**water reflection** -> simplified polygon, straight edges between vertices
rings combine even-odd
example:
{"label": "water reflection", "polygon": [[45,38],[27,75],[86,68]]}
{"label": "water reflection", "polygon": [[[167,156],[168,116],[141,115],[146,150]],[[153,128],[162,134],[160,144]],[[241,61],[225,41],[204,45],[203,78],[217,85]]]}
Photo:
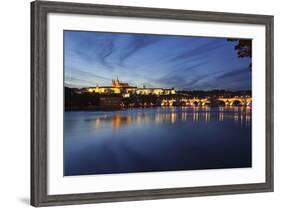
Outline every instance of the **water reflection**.
{"label": "water reflection", "polygon": [[251,108],[247,107],[222,107],[218,108],[202,107],[161,107],[157,108],[133,108],[122,111],[98,112],[81,111],[77,112],[65,112],[64,123],[64,174],[67,176],[74,175],[143,172],[160,171],[209,169],[218,168],[232,168],[251,167],[252,156],[251,129]]}
{"label": "water reflection", "polygon": [[217,120],[221,122],[228,121],[233,121],[242,125],[250,125],[251,121],[251,107],[221,107],[217,108],[203,107],[160,107],[162,108],[138,109],[129,109],[125,111],[109,112],[104,112],[101,114],[92,117],[91,119],[87,118],[85,121],[95,123],[95,128],[100,128],[103,123],[110,124],[115,130],[123,126],[129,126],[133,124],[139,125],[155,123],[154,124],[168,123],[173,124],[176,122],[187,121],[196,122],[200,122],[204,121],[206,124],[212,120]]}

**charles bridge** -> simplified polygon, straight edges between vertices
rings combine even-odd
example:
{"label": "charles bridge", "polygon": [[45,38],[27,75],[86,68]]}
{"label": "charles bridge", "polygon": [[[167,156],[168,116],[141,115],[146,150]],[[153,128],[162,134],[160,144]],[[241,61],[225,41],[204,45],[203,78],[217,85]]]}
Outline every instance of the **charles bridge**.
{"label": "charles bridge", "polygon": [[199,106],[212,105],[217,104],[215,105],[232,106],[251,106],[252,104],[252,98],[249,96],[243,97],[245,96],[237,96],[229,98],[223,97],[219,97],[215,99],[203,98],[184,98],[178,99],[174,98],[168,99],[163,99],[161,105],[164,106],[182,105],[191,106]]}

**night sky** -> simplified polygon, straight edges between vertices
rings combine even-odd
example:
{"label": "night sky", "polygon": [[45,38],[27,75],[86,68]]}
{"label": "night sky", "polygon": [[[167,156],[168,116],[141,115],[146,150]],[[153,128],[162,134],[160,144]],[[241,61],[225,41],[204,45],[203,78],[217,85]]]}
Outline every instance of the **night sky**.
{"label": "night sky", "polygon": [[184,36],[137,34],[114,33],[69,31],[64,31],[64,44],[65,86],[79,88],[99,85],[102,86],[111,86],[111,80],[116,78],[133,86],[143,87],[141,86],[151,87],[174,88],[178,90],[210,90],[214,89],[237,90],[247,90],[251,89],[251,71],[248,67],[251,62],[251,58],[238,58],[234,49],[236,42],[227,41],[226,38],[215,38]]}

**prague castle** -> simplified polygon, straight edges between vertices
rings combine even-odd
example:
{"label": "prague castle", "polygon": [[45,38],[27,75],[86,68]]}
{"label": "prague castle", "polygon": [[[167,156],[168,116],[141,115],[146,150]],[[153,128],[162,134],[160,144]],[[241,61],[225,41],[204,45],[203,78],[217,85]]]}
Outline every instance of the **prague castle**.
{"label": "prague castle", "polygon": [[90,87],[85,89],[86,91],[94,93],[103,94],[122,94],[123,97],[131,97],[129,96],[133,94],[144,95],[165,95],[176,94],[176,92],[174,88],[166,89],[168,88],[147,88],[144,86],[141,88],[139,88],[135,86],[131,86],[127,83],[122,82],[117,78],[116,80],[112,80],[112,85],[110,86],[101,86],[97,85],[96,87]]}

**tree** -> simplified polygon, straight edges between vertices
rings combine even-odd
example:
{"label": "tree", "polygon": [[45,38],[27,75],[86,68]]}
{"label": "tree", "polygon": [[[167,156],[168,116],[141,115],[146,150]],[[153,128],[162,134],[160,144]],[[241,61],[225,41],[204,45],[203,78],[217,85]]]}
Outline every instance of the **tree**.
{"label": "tree", "polygon": [[[242,39],[228,38],[227,41],[234,41],[238,43],[236,44],[234,49],[238,52],[237,53],[238,58],[247,58],[245,57],[251,58],[252,56],[252,40],[250,39]],[[253,68],[252,67],[252,63],[249,64],[249,69]]]}

